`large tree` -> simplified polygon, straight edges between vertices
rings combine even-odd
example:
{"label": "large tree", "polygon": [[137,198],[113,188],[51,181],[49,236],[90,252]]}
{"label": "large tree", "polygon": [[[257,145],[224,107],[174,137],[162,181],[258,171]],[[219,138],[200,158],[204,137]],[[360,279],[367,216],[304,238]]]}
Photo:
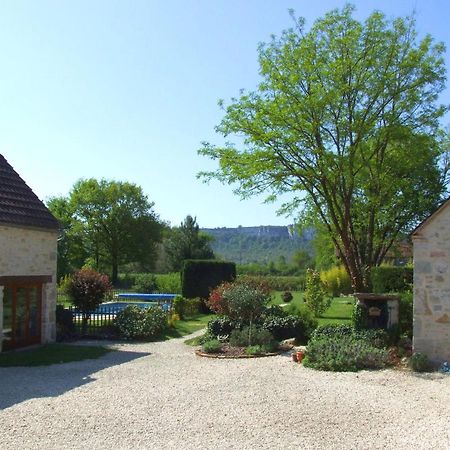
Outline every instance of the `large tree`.
{"label": "large tree", "polygon": [[200,232],[199,226],[196,221],[192,216],[188,215],[179,227],[174,228],[170,231],[169,235],[164,244],[169,270],[174,271],[180,271],[182,267],[184,260],[189,259],[214,259],[214,253],[210,246],[212,238],[204,233]]}
{"label": "large tree", "polygon": [[160,241],[163,226],[153,209],[154,204],[150,202],[140,187],[132,183],[115,181],[90,179],[83,179],[76,182],[68,197],[51,199],[48,205],[58,218],[64,217],[64,232],[60,248],[70,254],[65,256],[70,262],[74,260],[73,254],[80,254],[79,247],[81,246],[85,255],[89,256],[90,263],[97,269],[108,267],[111,271],[111,279],[113,283],[117,282],[119,266],[132,262],[138,262],[150,271],[156,257],[156,243]]}
{"label": "large tree", "polygon": [[315,22],[309,31],[305,31],[304,20],[293,17],[295,27],[284,32],[259,48],[261,82],[255,92],[243,92],[228,105],[217,131],[226,137],[237,135],[244,138],[241,148],[229,143],[220,148],[205,142],[199,153],[219,161],[219,170],[200,174],[205,179],[215,178],[227,183],[238,183],[236,191],[244,197],[267,191],[270,199],[287,192],[295,195],[284,210],[294,210],[302,205],[317,218],[327,231],[351,278],[354,290],[367,290],[369,269],[379,264],[399,234],[406,231],[436,207],[444,188],[443,172],[440,165],[439,120],[447,108],[437,104],[438,94],[444,89],[445,71],[443,59],[444,45],[435,43],[429,35],[418,41],[413,18],[400,18],[390,21],[380,12],[374,12],[362,23],[352,17],[353,7],[348,5],[341,10],[334,10]]}

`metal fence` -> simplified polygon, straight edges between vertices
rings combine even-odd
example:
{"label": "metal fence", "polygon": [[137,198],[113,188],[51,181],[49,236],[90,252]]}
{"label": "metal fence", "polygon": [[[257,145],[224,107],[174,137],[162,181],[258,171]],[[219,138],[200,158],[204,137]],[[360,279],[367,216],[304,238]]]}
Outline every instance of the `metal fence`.
{"label": "metal fence", "polygon": [[73,323],[75,328],[75,332],[78,334],[93,336],[108,335],[114,335],[115,333],[113,321],[120,309],[111,307],[109,308],[103,306],[101,310],[92,311],[84,315],[73,306],[66,308],[72,313]]}

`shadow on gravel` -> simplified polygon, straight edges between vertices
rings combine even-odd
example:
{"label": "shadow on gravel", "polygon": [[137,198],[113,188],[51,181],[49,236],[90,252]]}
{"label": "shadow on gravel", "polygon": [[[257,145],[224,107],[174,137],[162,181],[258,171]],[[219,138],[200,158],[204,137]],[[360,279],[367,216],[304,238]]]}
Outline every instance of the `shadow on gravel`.
{"label": "shadow on gravel", "polygon": [[123,351],[112,351],[106,355],[100,358],[47,366],[31,367],[18,367],[0,368],[0,410],[7,408],[30,399],[46,397],[56,397],[66,392],[97,380],[93,374],[106,368],[123,364],[150,355],[150,353]]}

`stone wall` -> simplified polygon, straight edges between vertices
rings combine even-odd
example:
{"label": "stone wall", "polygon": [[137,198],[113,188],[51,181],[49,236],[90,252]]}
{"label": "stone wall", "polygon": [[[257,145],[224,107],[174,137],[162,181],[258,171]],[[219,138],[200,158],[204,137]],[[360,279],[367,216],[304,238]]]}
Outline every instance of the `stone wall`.
{"label": "stone wall", "polygon": [[414,322],[413,341],[414,351],[425,353],[432,361],[439,363],[445,360],[450,361],[450,203],[448,203],[418,229],[413,235],[414,251]]}
{"label": "stone wall", "polygon": [[[41,332],[42,342],[51,342],[55,340],[56,334],[55,314],[56,304],[56,277],[57,245],[58,231],[49,231],[0,225],[0,277],[5,276],[51,276],[52,281],[43,285],[42,300],[42,327]],[[3,288],[0,286],[0,334],[3,329]],[[1,350],[1,333],[0,335],[0,352]]]}

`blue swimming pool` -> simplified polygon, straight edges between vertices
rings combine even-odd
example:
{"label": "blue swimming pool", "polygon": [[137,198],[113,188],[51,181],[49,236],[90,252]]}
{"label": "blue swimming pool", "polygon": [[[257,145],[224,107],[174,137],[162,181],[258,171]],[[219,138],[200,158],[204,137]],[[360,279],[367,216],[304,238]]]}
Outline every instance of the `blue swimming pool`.
{"label": "blue swimming pool", "polygon": [[124,309],[128,306],[136,306],[143,309],[156,306],[160,306],[167,312],[170,308],[170,303],[152,302],[111,302],[107,303],[102,303],[92,314],[116,314]]}

